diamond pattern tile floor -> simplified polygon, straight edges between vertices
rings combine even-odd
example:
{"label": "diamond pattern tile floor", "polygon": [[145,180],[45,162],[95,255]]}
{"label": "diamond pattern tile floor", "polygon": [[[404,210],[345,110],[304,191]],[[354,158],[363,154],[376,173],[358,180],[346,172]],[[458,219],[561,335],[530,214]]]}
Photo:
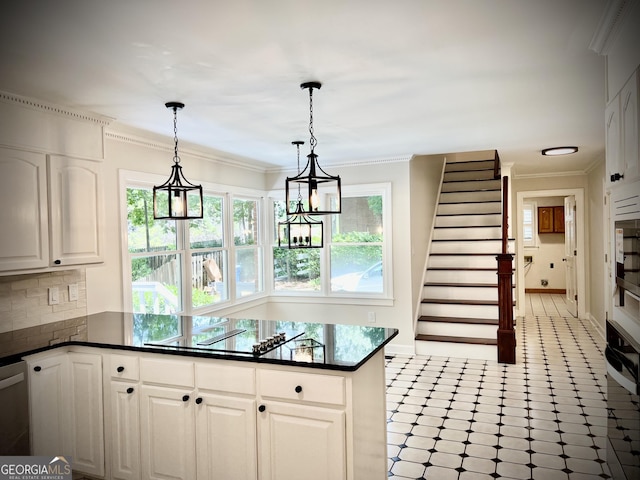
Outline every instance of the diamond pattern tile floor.
{"label": "diamond pattern tile floor", "polygon": [[605,342],[587,321],[572,317],[566,309],[562,295],[527,295],[526,315],[517,328],[517,364],[509,365],[489,361],[427,356],[387,356],[388,477],[395,479],[474,480],[514,479],[523,480],[595,480],[611,478],[606,462],[606,385],[603,355]]}

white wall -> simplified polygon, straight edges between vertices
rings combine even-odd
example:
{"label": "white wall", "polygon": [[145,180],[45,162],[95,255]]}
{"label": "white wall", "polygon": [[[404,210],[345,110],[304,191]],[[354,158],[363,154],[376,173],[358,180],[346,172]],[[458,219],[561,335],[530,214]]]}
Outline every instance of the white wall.
{"label": "white wall", "polygon": [[587,198],[589,217],[588,229],[589,233],[589,249],[588,253],[589,263],[588,287],[589,295],[589,305],[590,319],[603,336],[605,331],[606,308],[605,293],[607,289],[608,280],[605,275],[605,253],[607,248],[605,240],[608,234],[606,226],[608,218],[605,214],[604,197],[604,180],[606,172],[605,162],[603,158],[588,172],[588,181]]}

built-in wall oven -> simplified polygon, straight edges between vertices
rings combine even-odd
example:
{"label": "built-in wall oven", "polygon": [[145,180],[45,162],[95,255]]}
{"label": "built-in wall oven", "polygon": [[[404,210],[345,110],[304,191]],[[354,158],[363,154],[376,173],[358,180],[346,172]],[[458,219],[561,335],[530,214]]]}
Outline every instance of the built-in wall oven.
{"label": "built-in wall oven", "polygon": [[614,479],[636,480],[640,479],[640,371],[640,345],[616,321],[607,321],[606,328],[607,344],[605,354],[606,362],[607,382],[608,436],[607,460]]}

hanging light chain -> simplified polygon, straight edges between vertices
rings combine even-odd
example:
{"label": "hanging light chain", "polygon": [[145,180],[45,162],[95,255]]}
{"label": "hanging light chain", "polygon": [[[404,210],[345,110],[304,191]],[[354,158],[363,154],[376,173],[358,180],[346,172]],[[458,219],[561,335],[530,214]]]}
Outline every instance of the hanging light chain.
{"label": "hanging light chain", "polygon": [[309,87],[310,109],[310,121],[309,125],[310,139],[310,143],[311,151],[313,154],[315,146],[317,145],[317,141],[314,135],[313,120],[313,98],[312,100],[313,87]]}
{"label": "hanging light chain", "polygon": [[175,164],[180,163],[180,158],[178,155],[178,146],[177,125],[177,107],[173,105],[174,119],[174,160]]}

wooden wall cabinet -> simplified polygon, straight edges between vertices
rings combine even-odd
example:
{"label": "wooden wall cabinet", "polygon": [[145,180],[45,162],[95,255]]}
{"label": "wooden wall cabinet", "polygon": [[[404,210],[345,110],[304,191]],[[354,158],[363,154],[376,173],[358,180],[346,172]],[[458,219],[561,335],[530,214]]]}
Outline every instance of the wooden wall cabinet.
{"label": "wooden wall cabinet", "polygon": [[548,206],[546,207],[538,207],[538,234],[551,233],[564,233],[564,206]]}

